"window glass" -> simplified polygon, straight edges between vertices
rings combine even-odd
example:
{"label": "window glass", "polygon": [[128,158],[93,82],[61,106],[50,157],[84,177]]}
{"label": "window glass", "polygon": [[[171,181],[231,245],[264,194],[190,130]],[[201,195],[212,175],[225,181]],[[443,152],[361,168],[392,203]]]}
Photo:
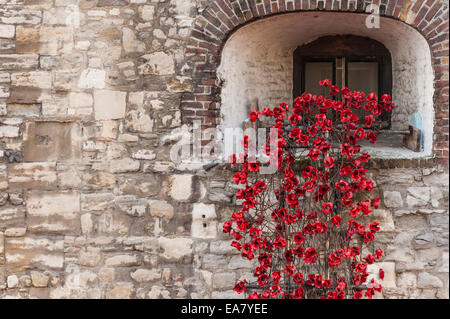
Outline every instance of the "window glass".
{"label": "window glass", "polygon": [[305,92],[313,94],[327,96],[328,94],[328,89],[324,88],[319,85],[319,81],[327,78],[331,80],[333,79],[333,62],[307,62],[305,65]]}

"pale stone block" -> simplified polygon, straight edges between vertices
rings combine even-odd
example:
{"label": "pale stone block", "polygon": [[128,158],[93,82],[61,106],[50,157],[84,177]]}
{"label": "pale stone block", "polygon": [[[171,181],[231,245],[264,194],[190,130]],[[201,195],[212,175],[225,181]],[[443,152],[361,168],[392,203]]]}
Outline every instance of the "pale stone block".
{"label": "pale stone block", "polygon": [[138,67],[140,74],[146,75],[150,74],[157,75],[170,75],[175,73],[174,65],[174,61],[173,57],[163,52],[157,52],[151,54],[143,55],[141,58],[145,60],[145,64],[141,65]]}
{"label": "pale stone block", "polygon": [[7,237],[21,237],[25,235],[27,230],[26,227],[16,227],[14,228],[9,228],[5,230],[4,235]]}
{"label": "pale stone block", "polygon": [[[376,263],[367,266],[367,271],[369,275],[367,282],[370,282],[372,278],[386,288],[396,288],[396,281],[395,262],[382,262]],[[383,269],[385,276],[383,280],[379,279],[378,275],[379,275],[379,269]]]}
{"label": "pale stone block", "polygon": [[21,163],[17,164],[9,165],[9,171],[8,173],[10,186],[19,187],[25,186],[28,188],[40,188],[51,187],[56,186],[57,176],[55,171],[56,165],[55,163]]}
{"label": "pale stone block", "polygon": [[50,72],[44,71],[34,71],[30,72],[16,73],[11,74],[11,85],[19,87],[35,87],[43,89],[50,89],[52,86],[52,77]]}
{"label": "pale stone block", "polygon": [[94,91],[95,111],[95,120],[107,120],[120,119],[125,116],[126,106],[126,92],[106,90],[98,90]]}
{"label": "pale stone block", "polygon": [[19,283],[19,279],[18,279],[17,275],[11,275],[7,277],[7,282],[8,288],[15,288],[17,287]]}
{"label": "pale stone block", "polygon": [[217,289],[232,289],[236,283],[236,274],[232,272],[225,272],[221,273],[216,273],[214,274],[212,279],[213,287]]}
{"label": "pale stone block", "polygon": [[81,230],[84,235],[86,235],[90,234],[93,230],[93,226],[92,215],[88,213],[81,215]]}
{"label": "pale stone block", "polygon": [[0,138],[14,138],[19,136],[19,127],[17,126],[2,125],[1,127],[0,125]]}
{"label": "pale stone block", "polygon": [[130,299],[134,291],[134,287],[132,283],[124,282],[119,282],[114,285],[114,288],[107,292],[106,293],[105,297],[107,298],[105,299]]}
{"label": "pale stone block", "polygon": [[383,196],[384,194],[384,203],[386,207],[391,208],[398,207],[402,207],[403,205],[403,201],[401,195],[398,191],[384,191]]}
{"label": "pale stone block", "polygon": [[118,173],[135,172],[139,171],[140,167],[140,162],[137,160],[133,160],[129,158],[123,158],[125,159],[113,160],[110,163],[110,171],[113,173]]}
{"label": "pale stone block", "polygon": [[156,155],[153,150],[139,150],[132,154],[132,158],[136,159],[145,160],[152,160],[156,158]]}
{"label": "pale stone block", "polygon": [[193,179],[193,175],[172,175],[169,180],[170,188],[169,195],[174,199],[178,201],[188,200],[192,195]]}
{"label": "pale stone block", "polygon": [[115,280],[115,270],[114,268],[104,267],[99,270],[99,279],[104,282],[111,283]]}
{"label": "pale stone block", "polygon": [[145,50],[145,44],[137,39],[135,33],[131,29],[127,28],[123,28],[122,30],[123,34],[122,38],[123,48],[126,52],[144,52]]}
{"label": "pale stone block", "polygon": [[161,279],[161,270],[159,269],[137,269],[136,271],[131,273],[130,276],[136,281],[140,283],[146,283],[154,280]]}
{"label": "pale stone block", "polygon": [[408,187],[408,192],[411,196],[408,195],[406,200],[409,207],[422,206],[426,206],[430,199],[430,188],[428,187]]}
{"label": "pale stone block", "polygon": [[9,273],[14,273],[21,272],[30,269],[36,268],[45,269],[52,269],[59,270],[63,268],[64,264],[64,240],[53,239],[24,237],[25,238],[9,238],[6,242],[5,249],[6,267]]}
{"label": "pale stone block", "polygon": [[0,24],[0,38],[7,38],[11,39],[14,38],[15,34],[15,26],[13,25],[6,25]]}
{"label": "pale stone block", "polygon": [[142,133],[151,133],[153,130],[154,122],[151,118],[142,107],[137,108],[139,109],[129,111],[126,118],[126,129],[131,132]]}
{"label": "pale stone block", "polygon": [[163,250],[159,256],[169,261],[178,261],[186,257],[190,257],[192,254],[192,247],[193,243],[192,239],[186,238],[171,238],[159,237],[158,242],[160,246]]}
{"label": "pale stone block", "polygon": [[106,259],[105,264],[106,266],[115,267],[126,267],[135,266],[139,265],[139,260],[137,256],[135,255],[117,255]]}
{"label": "pale stone block", "polygon": [[[443,252],[442,255],[441,261],[441,265],[438,270],[439,273],[449,273],[449,252]],[[1,244],[1,240],[0,242]]]}
{"label": "pale stone block", "polygon": [[151,216],[164,218],[171,219],[173,218],[174,214],[174,207],[165,201],[150,201],[150,212]]}
{"label": "pale stone block", "polygon": [[437,277],[430,274],[426,272],[421,272],[418,276],[418,288],[426,289],[433,288],[442,288],[443,284],[441,280]]}
{"label": "pale stone block", "polygon": [[192,237],[197,238],[216,238],[217,234],[217,218],[214,205],[208,205],[201,203],[196,203],[193,205],[192,218],[192,222],[191,231]]}
{"label": "pale stone block", "polygon": [[89,68],[82,71],[78,83],[78,87],[83,88],[94,88],[101,89],[105,88],[105,82],[106,72],[103,70]]}
{"label": "pale stone block", "polygon": [[49,280],[49,276],[46,275],[40,272],[34,271],[32,271],[31,274],[31,278],[33,286],[37,288],[42,288],[47,287]]}
{"label": "pale stone block", "polygon": [[67,234],[77,232],[79,228],[79,221],[78,223],[80,208],[80,194],[76,192],[32,192],[28,194],[26,202],[28,217],[28,229],[32,232],[47,232]]}
{"label": "pale stone block", "polygon": [[155,6],[151,5],[145,5],[140,7],[139,8],[139,16],[144,20],[149,21],[154,19],[155,10]]}
{"label": "pale stone block", "polygon": [[70,92],[69,95],[69,106],[72,108],[78,108],[89,107],[93,105],[93,99],[91,94],[86,93],[74,92]]}

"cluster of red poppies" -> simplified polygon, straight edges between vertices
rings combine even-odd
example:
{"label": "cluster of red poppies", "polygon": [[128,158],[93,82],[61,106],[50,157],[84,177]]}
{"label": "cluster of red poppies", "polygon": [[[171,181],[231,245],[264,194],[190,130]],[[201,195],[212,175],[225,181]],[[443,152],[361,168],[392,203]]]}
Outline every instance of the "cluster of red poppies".
{"label": "cluster of red poppies", "polygon": [[[238,155],[242,161],[242,169],[234,174],[233,182],[240,187],[235,197],[242,201],[242,210],[232,214],[230,221],[224,223],[223,231],[233,236],[232,246],[240,252],[242,257],[250,260],[257,259],[254,275],[262,292],[254,291],[247,298],[306,298],[313,295],[322,298],[372,297],[376,291],[381,291],[381,286],[374,278],[368,283],[367,266],[382,258],[381,248],[363,257],[361,248],[354,244],[358,239],[368,247],[380,229],[377,221],[366,226],[355,219],[363,219],[379,207],[380,198],[358,200],[358,193],[370,193],[375,184],[365,176],[368,170],[364,165],[370,161],[370,156],[367,152],[361,153],[361,146],[356,143],[365,138],[374,143],[378,140],[372,124],[383,111],[391,112],[394,106],[389,95],[383,95],[380,102],[374,92],[368,95],[332,85],[328,79],[319,83],[330,90],[331,99],[306,93],[295,99],[291,113],[288,104],[283,103],[272,109],[266,108],[261,112],[255,110],[250,113],[250,121],[254,122],[262,116],[273,118],[277,136],[272,149],[267,142],[262,151],[273,159],[277,159],[280,182],[275,188],[272,180],[258,174],[262,164],[246,153]],[[292,144],[305,148],[306,160],[300,169],[294,168],[295,158]],[[311,265],[315,265],[323,257],[328,273],[311,273]],[[236,283],[234,290],[239,293],[248,292],[246,280]],[[365,119],[360,119],[352,110],[365,109]],[[267,201],[273,191],[278,205],[268,205]],[[342,276],[333,270],[347,266],[344,272],[352,276]],[[242,142],[247,151],[251,140],[246,136]],[[238,156],[232,155],[229,162],[236,165]],[[335,236],[343,234],[343,242],[338,242]],[[377,277],[382,280],[385,274],[381,269]],[[315,237],[325,239],[321,241],[313,241]],[[320,244],[327,241],[326,250]],[[316,289],[315,295],[310,293],[311,289]],[[256,180],[250,183],[251,177]]]}

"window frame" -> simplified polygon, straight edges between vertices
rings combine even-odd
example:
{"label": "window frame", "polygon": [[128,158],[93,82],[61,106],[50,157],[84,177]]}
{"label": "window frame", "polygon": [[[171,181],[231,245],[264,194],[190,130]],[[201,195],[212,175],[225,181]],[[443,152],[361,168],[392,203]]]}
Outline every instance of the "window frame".
{"label": "window frame", "polygon": [[[305,76],[306,78],[305,65],[309,62],[333,62],[333,77],[332,82],[336,84],[336,58],[345,57],[345,77],[346,85],[348,82],[348,62],[378,62],[378,96],[380,97],[384,94],[388,94],[392,95],[392,66],[391,55],[385,46],[377,41],[369,38],[351,35],[337,35],[335,36],[325,36],[302,46],[297,47],[293,54],[294,65],[293,80],[293,99],[305,92]],[[383,111],[380,118],[384,123],[383,129],[391,129],[391,113]]]}

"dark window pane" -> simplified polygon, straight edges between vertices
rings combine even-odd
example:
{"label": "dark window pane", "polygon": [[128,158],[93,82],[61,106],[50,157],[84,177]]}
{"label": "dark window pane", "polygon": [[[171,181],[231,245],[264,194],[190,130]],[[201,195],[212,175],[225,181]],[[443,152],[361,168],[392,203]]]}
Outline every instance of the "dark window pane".
{"label": "dark window pane", "polygon": [[305,92],[318,95],[328,96],[328,89],[324,88],[319,85],[319,81],[327,78],[332,80],[333,76],[333,62],[309,62],[305,64]]}
{"label": "dark window pane", "polygon": [[[348,62],[348,88],[352,91],[358,91],[363,92],[367,95],[371,93],[375,93],[378,94],[378,62]],[[360,119],[364,119],[364,109],[359,109],[356,113]]]}

